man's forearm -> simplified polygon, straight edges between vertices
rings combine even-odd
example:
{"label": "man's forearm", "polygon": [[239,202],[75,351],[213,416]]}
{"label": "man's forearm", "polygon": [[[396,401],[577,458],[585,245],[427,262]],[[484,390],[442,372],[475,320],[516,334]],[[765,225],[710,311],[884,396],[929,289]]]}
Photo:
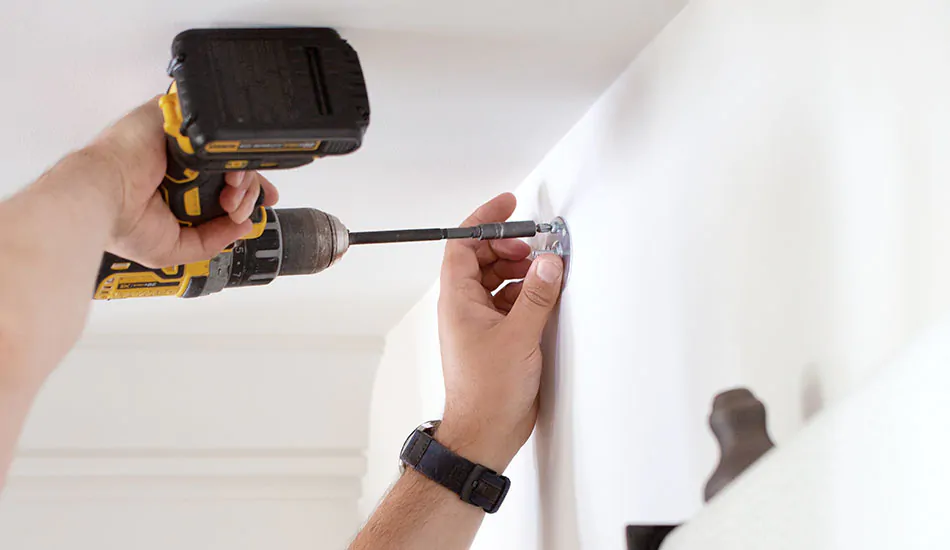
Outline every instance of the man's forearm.
{"label": "man's forearm", "polygon": [[120,197],[109,197],[103,191],[102,180],[121,177],[113,171],[108,160],[87,149],[66,157],[29,187],[0,204],[0,216],[4,221],[5,234],[0,244],[0,305],[0,451],[0,488],[12,455],[12,451],[28,408],[45,377],[62,358],[80,334],[88,308],[95,275],[101,255],[107,243]]}
{"label": "man's forearm", "polygon": [[0,378],[0,490],[4,487],[8,469],[12,461],[15,444],[39,386],[33,385],[28,385],[20,381],[13,382]]}
{"label": "man's forearm", "polygon": [[429,550],[435,548],[442,550],[455,550],[469,548],[485,514],[482,510],[460,500],[458,496],[414,471],[408,470],[397,482],[375,512],[351,546],[350,550],[375,550],[383,548],[394,550]]}
{"label": "man's forearm", "polygon": [[[494,241],[450,241],[446,246],[440,281],[439,312],[440,347],[446,399],[442,422],[432,435],[432,426],[423,427],[424,432],[451,452],[494,472],[502,473],[530,436],[536,423],[540,382],[543,362],[539,343],[545,326],[557,302],[563,276],[563,263],[559,257],[547,254],[529,262],[530,247],[519,239]],[[460,550],[470,547],[485,512],[462,500],[452,491],[414,472],[407,472],[395,485],[351,546],[351,550],[385,549],[408,550],[425,549]],[[448,485],[455,487],[462,472],[438,455],[426,462],[431,443],[415,434],[405,452],[409,462],[438,477],[454,478]],[[461,226],[507,221],[516,208],[515,196],[505,193],[478,208]],[[497,498],[487,507],[497,511],[506,491],[489,481],[487,487],[493,488]],[[479,477],[458,494],[466,494],[486,488]],[[521,284],[504,286],[504,279],[522,279]]]}
{"label": "man's forearm", "polygon": [[[353,543],[349,550],[389,549],[396,550],[419,550],[437,548],[441,550],[460,550],[469,548],[485,515],[482,509],[461,500],[458,495],[412,469],[407,469],[375,511]],[[518,450],[518,446],[509,441],[508,434],[491,434],[479,429],[476,424],[453,417],[443,422],[434,438],[459,455],[498,472],[504,471]]]}

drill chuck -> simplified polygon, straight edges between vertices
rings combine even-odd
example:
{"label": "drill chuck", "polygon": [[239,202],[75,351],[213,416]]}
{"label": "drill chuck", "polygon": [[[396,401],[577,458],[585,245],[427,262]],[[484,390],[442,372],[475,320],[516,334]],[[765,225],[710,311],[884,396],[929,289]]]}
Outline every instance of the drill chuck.
{"label": "drill chuck", "polygon": [[[237,241],[231,252],[231,264],[226,288],[269,284],[278,276],[314,274],[323,271],[335,263],[349,249],[348,232],[339,219],[334,216],[313,208],[296,208],[292,209],[267,209],[268,222],[259,238]],[[228,255],[226,250],[215,259]]]}
{"label": "drill chuck", "polygon": [[211,294],[226,288],[266,285],[279,276],[315,274],[333,265],[349,249],[348,232],[337,217],[318,210],[309,208],[277,209],[267,208],[267,222],[259,238],[237,241],[230,251],[226,250],[211,260],[208,279],[202,284],[201,279],[196,279],[191,282],[182,297],[196,297]]}
{"label": "drill chuck", "polygon": [[278,272],[278,276],[313,274],[325,270],[339,260],[349,247],[349,234],[346,228],[337,217],[312,208],[277,209],[276,216],[280,231],[282,245],[281,260]]}

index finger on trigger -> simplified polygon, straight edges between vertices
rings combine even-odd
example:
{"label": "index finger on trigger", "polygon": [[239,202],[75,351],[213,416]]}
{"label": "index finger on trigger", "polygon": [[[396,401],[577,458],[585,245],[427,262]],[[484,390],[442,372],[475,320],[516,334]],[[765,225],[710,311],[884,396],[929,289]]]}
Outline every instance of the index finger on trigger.
{"label": "index finger on trigger", "polygon": [[265,206],[273,206],[279,201],[279,194],[277,188],[261,173],[256,171],[248,172],[244,180],[243,185],[249,189],[258,183],[261,191],[264,197],[262,204]]}
{"label": "index finger on trigger", "polygon": [[226,172],[224,178],[225,182],[232,187],[239,189],[245,189],[249,183],[250,179],[247,177],[248,173],[244,171],[239,171],[235,172]]}
{"label": "index finger on trigger", "polygon": [[275,206],[279,199],[279,193],[276,187],[265,177],[259,174],[257,175],[261,178],[262,191],[264,194],[264,206]]}

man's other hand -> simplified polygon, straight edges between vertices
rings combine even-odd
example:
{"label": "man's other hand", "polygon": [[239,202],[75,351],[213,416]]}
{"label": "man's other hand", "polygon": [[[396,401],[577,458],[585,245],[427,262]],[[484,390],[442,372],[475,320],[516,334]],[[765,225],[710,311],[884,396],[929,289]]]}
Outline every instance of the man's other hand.
{"label": "man's other hand", "polygon": [[[542,362],[540,340],[543,329],[559,297],[563,268],[562,260],[556,255],[542,255],[532,263],[528,258],[531,248],[521,240],[479,241],[458,240],[447,243],[442,269],[439,308],[439,327],[446,396],[445,414],[436,438],[463,456],[501,472],[527,440],[536,423]],[[482,206],[463,222],[463,226],[506,221],[515,210],[516,200],[512,194],[503,194]],[[521,283],[509,284],[493,295],[505,280],[525,279]]]}
{"label": "man's other hand", "polygon": [[134,110],[105,131],[82,152],[109,163],[119,177],[101,182],[100,190],[104,199],[113,204],[116,221],[107,250],[150,267],[165,267],[211,258],[232,242],[239,239],[251,230],[250,216],[260,191],[265,193],[264,206],[276,205],[278,197],[277,189],[265,178],[256,172],[232,172],[227,174],[226,181],[229,185],[221,194],[220,203],[228,215],[194,228],[180,226],[158,191],[165,172],[166,156],[162,114],[156,98]]}

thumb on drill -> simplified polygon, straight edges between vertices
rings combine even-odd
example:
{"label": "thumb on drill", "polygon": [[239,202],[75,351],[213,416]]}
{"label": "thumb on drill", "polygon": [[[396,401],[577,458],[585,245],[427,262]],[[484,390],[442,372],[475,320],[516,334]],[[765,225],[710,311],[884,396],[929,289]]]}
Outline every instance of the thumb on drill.
{"label": "thumb on drill", "polygon": [[545,254],[535,259],[524,281],[522,289],[508,316],[508,320],[512,325],[513,330],[539,339],[546,323],[558,299],[560,293],[563,274],[563,263],[561,258],[553,254]]}

